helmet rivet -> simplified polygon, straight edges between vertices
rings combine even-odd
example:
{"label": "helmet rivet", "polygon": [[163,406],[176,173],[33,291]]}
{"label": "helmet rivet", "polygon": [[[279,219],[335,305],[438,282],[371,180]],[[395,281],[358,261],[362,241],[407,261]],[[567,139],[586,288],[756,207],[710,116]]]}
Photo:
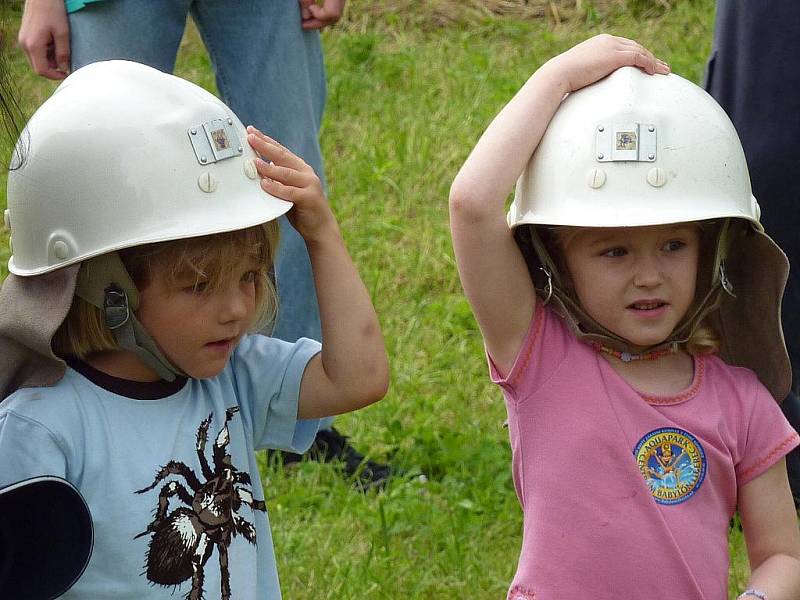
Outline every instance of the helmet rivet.
{"label": "helmet rivet", "polygon": [[194,128],[190,129],[190,131],[191,135],[195,135],[197,134],[197,130]]}
{"label": "helmet rivet", "polygon": [[663,169],[659,168],[653,168],[648,172],[647,176],[647,180],[650,185],[654,187],[662,187],[666,182],[666,175]]}
{"label": "helmet rivet", "polygon": [[246,159],[243,164],[243,169],[246,176],[250,179],[256,179],[258,176],[257,170],[254,161],[251,159]]}
{"label": "helmet rivet", "polygon": [[10,210],[5,208],[4,213],[4,221],[5,229],[8,231],[12,230],[11,229],[11,223]]}
{"label": "helmet rivet", "polygon": [[53,252],[56,258],[63,260],[67,258],[69,254],[69,249],[67,245],[64,241],[59,240],[54,243],[53,248]]}
{"label": "helmet rivet", "polygon": [[598,160],[602,160],[604,158],[604,154],[603,153],[599,153],[597,156]]}
{"label": "helmet rivet", "polygon": [[655,155],[651,153],[647,155],[649,160],[653,160],[655,159]]}
{"label": "helmet rivet", "polygon": [[648,131],[650,132],[654,132],[655,131],[655,127],[653,125],[649,125],[648,127]]}
{"label": "helmet rivet", "polygon": [[237,149],[239,154],[243,153],[243,147],[239,145]]}
{"label": "helmet rivet", "polygon": [[587,174],[587,178],[586,179],[587,183],[590,188],[597,189],[603,186],[606,180],[606,176],[605,172],[601,169],[595,168],[591,168]]}
{"label": "helmet rivet", "polygon": [[603,132],[604,130],[604,126],[601,125],[597,127],[598,131]]}
{"label": "helmet rivet", "polygon": [[232,119],[230,118],[227,119],[228,124],[232,125],[233,123]]}
{"label": "helmet rivet", "polygon": [[207,193],[213,193],[217,188],[217,180],[210,172],[206,171],[201,174],[198,179],[198,184],[201,190]]}
{"label": "helmet rivet", "polygon": [[203,156],[200,157],[200,162],[204,164],[208,161],[207,157]]}

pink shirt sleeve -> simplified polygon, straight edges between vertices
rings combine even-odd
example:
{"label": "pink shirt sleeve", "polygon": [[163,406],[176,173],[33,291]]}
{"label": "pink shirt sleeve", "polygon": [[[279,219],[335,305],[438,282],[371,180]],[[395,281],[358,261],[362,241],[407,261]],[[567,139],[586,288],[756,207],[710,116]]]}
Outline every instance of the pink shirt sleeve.
{"label": "pink shirt sleeve", "polygon": [[510,371],[505,377],[500,373],[491,357],[487,352],[491,380],[511,395],[516,401],[520,401],[534,393],[556,371],[567,355],[571,345],[578,344],[565,322],[548,307],[538,302],[527,334]]}
{"label": "pink shirt sleeve", "polygon": [[750,412],[742,411],[741,418],[746,420],[739,425],[743,428],[743,434],[739,439],[739,460],[735,466],[737,485],[741,486],[758,477],[800,444],[800,436],[787,421],[775,400],[751,372],[752,379],[749,383],[751,391],[749,395]]}

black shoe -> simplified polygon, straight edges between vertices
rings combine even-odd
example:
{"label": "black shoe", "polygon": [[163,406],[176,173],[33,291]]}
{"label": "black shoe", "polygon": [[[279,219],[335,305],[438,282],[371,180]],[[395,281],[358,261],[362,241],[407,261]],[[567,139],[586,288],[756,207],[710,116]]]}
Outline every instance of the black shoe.
{"label": "black shoe", "polygon": [[334,427],[328,430],[320,430],[306,455],[301,455],[288,452],[281,452],[283,459],[283,464],[287,465],[299,462],[305,456],[312,460],[329,463],[341,462],[345,474],[349,477],[353,477],[364,489],[383,488],[392,474],[392,470],[389,465],[381,464],[368,459],[351,445],[347,441],[347,437],[338,432]]}

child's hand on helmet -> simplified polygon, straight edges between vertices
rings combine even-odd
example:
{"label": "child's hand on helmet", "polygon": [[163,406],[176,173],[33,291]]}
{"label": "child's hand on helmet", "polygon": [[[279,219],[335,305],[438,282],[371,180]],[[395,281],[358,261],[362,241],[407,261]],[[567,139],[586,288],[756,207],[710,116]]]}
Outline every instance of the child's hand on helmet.
{"label": "child's hand on helmet", "polygon": [[554,78],[565,94],[585,87],[603,78],[619,68],[626,66],[635,66],[650,74],[669,74],[670,67],[637,42],[629,39],[606,34],[600,34],[581,43],[553,58],[541,68]]}
{"label": "child's hand on helmet", "polygon": [[279,143],[250,125],[247,129],[250,146],[263,158],[256,159],[255,164],[261,179],[261,187],[270,194],[293,203],[294,207],[287,215],[290,222],[307,242],[318,238],[331,228],[338,232],[338,226],[324,194],[321,182],[311,166]]}

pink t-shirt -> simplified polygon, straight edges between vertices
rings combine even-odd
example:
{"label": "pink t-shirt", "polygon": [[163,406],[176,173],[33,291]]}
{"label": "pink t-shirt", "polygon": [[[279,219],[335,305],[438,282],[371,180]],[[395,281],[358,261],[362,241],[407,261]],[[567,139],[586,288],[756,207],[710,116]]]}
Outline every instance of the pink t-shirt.
{"label": "pink t-shirt", "polygon": [[508,594],[508,600],[646,599],[719,600],[727,599],[728,551],[728,525],[737,505],[737,488],[761,474],[798,444],[800,438],[784,418],[777,403],[750,370],[730,366],[713,356],[695,358],[694,380],[689,388],[675,397],[652,397],[634,390],[592,347],[574,338],[566,324],[548,308],[538,310],[511,372],[504,379],[490,361],[491,379],[502,387],[508,410],[515,487],[524,513],[523,543],[517,571]]}

